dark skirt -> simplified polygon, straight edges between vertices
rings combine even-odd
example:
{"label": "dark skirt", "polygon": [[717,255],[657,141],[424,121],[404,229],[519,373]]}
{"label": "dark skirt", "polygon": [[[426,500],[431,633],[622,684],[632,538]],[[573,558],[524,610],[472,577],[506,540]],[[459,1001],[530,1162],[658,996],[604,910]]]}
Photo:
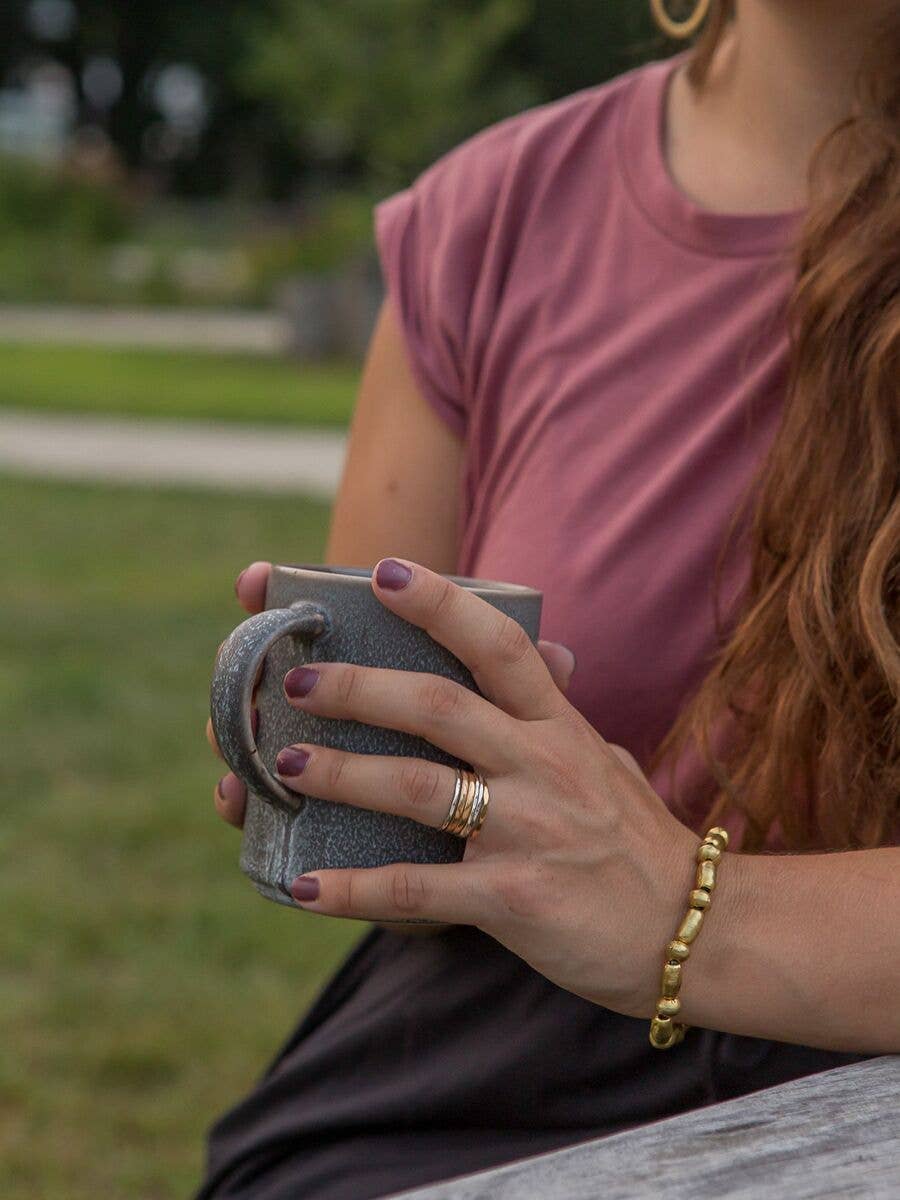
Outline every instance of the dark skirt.
{"label": "dark skirt", "polygon": [[865,1057],[693,1029],[680,1046],[662,1053],[648,1045],[648,1022],[620,1016],[558,988],[483,932],[459,925],[431,937],[412,937],[377,927],[363,937],[322,991],[254,1090],[216,1123],[209,1137],[207,1174],[196,1200],[224,1197],[261,1200],[366,1200],[570,1145]]}

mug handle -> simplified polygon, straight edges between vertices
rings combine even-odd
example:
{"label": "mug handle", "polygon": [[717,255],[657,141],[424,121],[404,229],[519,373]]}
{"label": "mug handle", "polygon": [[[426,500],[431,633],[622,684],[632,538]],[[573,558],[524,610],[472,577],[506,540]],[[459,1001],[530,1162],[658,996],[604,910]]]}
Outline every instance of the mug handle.
{"label": "mug handle", "polygon": [[273,800],[296,810],[302,802],[302,797],[288,789],[272,775],[260,758],[251,726],[252,695],[257,675],[271,646],[283,636],[294,635],[312,642],[330,630],[331,622],[326,610],[306,601],[299,601],[286,608],[265,610],[250,617],[235,629],[221,646],[215,661],[210,694],[212,724],[217,743],[229,767],[246,784],[268,795]]}

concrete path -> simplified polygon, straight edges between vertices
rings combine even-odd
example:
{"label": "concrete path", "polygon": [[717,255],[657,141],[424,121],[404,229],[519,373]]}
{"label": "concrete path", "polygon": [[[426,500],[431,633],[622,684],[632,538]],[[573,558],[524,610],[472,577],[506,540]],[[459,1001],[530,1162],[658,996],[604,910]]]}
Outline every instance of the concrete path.
{"label": "concrete path", "polygon": [[196,350],[212,352],[241,352],[268,355],[283,354],[288,344],[290,332],[286,319],[278,314],[248,310],[144,309],[111,309],[69,306],[26,306],[0,305],[0,341],[17,341]]}
{"label": "concrete path", "polygon": [[0,470],[12,473],[77,480],[103,480],[147,485],[178,485],[234,491],[301,494],[325,500],[332,499],[339,482],[345,451],[345,434],[336,431],[222,424],[197,421],[172,421],[36,415],[0,410]]}

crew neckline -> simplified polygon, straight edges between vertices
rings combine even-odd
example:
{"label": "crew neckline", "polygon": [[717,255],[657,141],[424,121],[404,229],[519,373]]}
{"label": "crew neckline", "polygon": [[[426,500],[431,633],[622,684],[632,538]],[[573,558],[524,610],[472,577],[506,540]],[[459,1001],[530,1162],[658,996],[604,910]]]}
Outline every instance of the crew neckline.
{"label": "crew neckline", "polygon": [[635,71],[633,82],[620,114],[618,152],[622,173],[632,200],[657,229],[670,239],[691,249],[713,255],[739,257],[773,254],[787,250],[805,213],[803,209],[778,211],[770,213],[725,213],[704,208],[688,196],[673,179],[666,157],[666,126],[669,85],[676,69],[688,56],[689,52],[682,52],[668,59],[653,62]]}

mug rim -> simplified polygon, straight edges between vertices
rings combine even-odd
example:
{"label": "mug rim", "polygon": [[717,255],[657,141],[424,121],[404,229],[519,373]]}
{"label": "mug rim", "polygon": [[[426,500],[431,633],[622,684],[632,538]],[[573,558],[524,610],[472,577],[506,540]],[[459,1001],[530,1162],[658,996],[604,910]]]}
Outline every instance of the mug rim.
{"label": "mug rim", "polygon": [[[310,574],[339,576],[347,580],[350,585],[370,583],[373,573],[373,569],[327,564],[316,564],[274,563],[272,569],[291,574]],[[527,585],[449,574],[444,577],[467,590],[511,595],[542,597],[542,592]]]}

